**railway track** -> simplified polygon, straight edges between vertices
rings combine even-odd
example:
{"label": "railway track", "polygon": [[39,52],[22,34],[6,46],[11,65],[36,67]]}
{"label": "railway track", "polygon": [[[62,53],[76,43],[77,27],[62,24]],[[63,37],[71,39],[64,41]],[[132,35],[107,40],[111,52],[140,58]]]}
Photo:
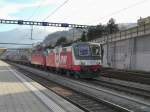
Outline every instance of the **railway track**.
{"label": "railway track", "polygon": [[[108,88],[112,90],[116,90],[118,92],[124,92],[128,94],[134,95],[145,98],[150,98],[150,90],[145,90],[142,88],[137,88],[124,85],[116,83],[113,83],[109,81],[105,81],[98,79],[87,79],[85,80],[81,79],[81,83],[82,81],[87,82],[96,86],[100,86]],[[144,75],[141,75],[141,78],[143,76],[144,78]],[[150,78],[149,76],[145,77],[148,78]],[[147,75],[149,74],[145,74]],[[77,80],[79,80],[78,78]]]}
{"label": "railway track", "polygon": [[101,74],[102,76],[112,78],[118,79],[122,80],[135,82],[139,83],[146,84],[150,85],[150,73],[146,72],[140,72],[126,71],[118,70],[108,69],[104,69]]}
{"label": "railway track", "polygon": [[62,97],[75,105],[87,112],[117,112],[121,111],[119,110],[118,109],[111,106],[112,105],[107,105],[100,101],[96,100],[91,97],[80,93],[69,89],[65,87],[55,83],[42,77],[36,75],[28,71],[18,68],[16,69],[28,77],[34,80],[50,90],[54,92],[58,95]]}
{"label": "railway track", "polygon": [[112,90],[118,91],[121,92],[119,91],[123,92],[133,95],[135,95],[139,97],[148,98],[150,99],[150,91],[142,89],[141,87],[141,89],[127,86],[123,85],[110,82],[106,81],[96,80],[97,79],[90,81],[90,83],[96,86],[100,86],[108,88]]}
{"label": "railway track", "polygon": [[78,92],[79,93],[81,93],[87,96],[91,97],[97,101],[102,102],[122,112],[122,111],[133,112],[149,112],[150,110],[150,102],[145,100],[145,101],[138,99],[133,98],[126,95],[122,95],[115,92],[103,89],[97,86],[91,85],[93,84],[89,84],[82,82],[81,82],[74,80],[69,79],[59,76],[51,74],[50,73],[37,70],[24,66],[18,65],[16,66],[23,68],[21,69],[27,70],[33,73],[37,73],[34,75],[38,75],[37,74],[48,79],[49,80],[54,81],[54,82],[64,86]]}

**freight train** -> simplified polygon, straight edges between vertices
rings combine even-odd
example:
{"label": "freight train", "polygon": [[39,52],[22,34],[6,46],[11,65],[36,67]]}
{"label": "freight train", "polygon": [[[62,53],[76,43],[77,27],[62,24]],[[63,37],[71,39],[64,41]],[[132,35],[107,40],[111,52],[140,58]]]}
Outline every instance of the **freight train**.
{"label": "freight train", "polygon": [[[58,74],[63,74],[68,76],[72,76],[76,78],[93,78],[98,76],[98,72],[101,70],[102,64],[101,64],[103,52],[102,47],[101,45],[97,43],[85,42],[79,42],[66,46],[67,45],[62,46],[58,46],[52,49],[48,49],[42,48],[33,50],[31,54],[28,55],[31,55],[30,59],[25,60],[21,60],[21,58],[15,58],[15,55],[13,59],[11,56],[11,60],[16,62],[30,64],[34,66],[42,67],[43,69],[47,69],[53,72],[60,73]],[[23,57],[22,54],[21,56]],[[19,55],[18,53],[17,55]]]}

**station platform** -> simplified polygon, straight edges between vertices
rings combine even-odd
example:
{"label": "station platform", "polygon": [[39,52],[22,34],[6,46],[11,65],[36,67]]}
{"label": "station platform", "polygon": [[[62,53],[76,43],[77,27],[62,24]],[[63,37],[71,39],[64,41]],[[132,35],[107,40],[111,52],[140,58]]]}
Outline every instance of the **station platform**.
{"label": "station platform", "polygon": [[47,89],[41,85],[30,79],[14,69],[8,64],[0,60],[0,112],[83,112],[82,110],[60,97],[51,91]]}

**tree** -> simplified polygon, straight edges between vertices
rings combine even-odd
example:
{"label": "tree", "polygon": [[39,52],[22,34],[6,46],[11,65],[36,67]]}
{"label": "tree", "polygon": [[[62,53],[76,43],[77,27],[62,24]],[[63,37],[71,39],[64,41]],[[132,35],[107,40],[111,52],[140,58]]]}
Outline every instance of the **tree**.
{"label": "tree", "polygon": [[[116,24],[114,19],[112,18],[108,21],[107,25],[104,25],[100,24],[96,26],[92,26],[88,28],[90,29],[88,29],[86,37],[87,41],[88,41],[98,38],[102,37],[104,34],[108,34],[117,33],[115,32],[119,31],[118,25]],[[84,40],[84,37],[81,37],[81,40],[83,38]],[[84,36],[83,34],[82,36]]]}
{"label": "tree", "polygon": [[60,37],[57,41],[55,46],[57,46],[67,43],[67,38],[65,37]]}
{"label": "tree", "polygon": [[87,41],[86,36],[86,34],[84,30],[81,36],[81,39],[79,39],[83,42]]}
{"label": "tree", "polygon": [[46,48],[50,49],[54,48],[51,44],[45,47]]}
{"label": "tree", "polygon": [[105,26],[100,24],[98,25],[93,27],[93,26],[89,28],[87,34],[87,38],[88,40],[92,40],[98,38],[100,38],[103,34],[105,31]]}
{"label": "tree", "polygon": [[94,33],[94,27],[89,27],[87,34],[87,40],[89,40],[93,37]]}
{"label": "tree", "polygon": [[106,28],[106,32],[109,34],[115,33],[115,32],[119,31],[118,25],[116,24],[114,19],[112,17],[108,22]]}

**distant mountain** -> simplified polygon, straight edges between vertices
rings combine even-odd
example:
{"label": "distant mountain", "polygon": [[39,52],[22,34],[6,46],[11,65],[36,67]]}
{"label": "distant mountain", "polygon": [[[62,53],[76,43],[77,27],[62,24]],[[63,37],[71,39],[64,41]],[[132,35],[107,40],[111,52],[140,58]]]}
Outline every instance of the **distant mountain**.
{"label": "distant mountain", "polygon": [[81,37],[82,31],[77,29],[73,29],[75,30],[72,29],[71,30],[65,31],[60,31],[50,34],[44,39],[43,43],[46,45],[51,45],[49,44],[54,45],[55,44],[57,40],[61,37],[65,37],[69,40],[67,41],[75,40]]}
{"label": "distant mountain", "polygon": [[[31,31],[28,29],[14,29],[14,30],[2,32],[0,32],[0,43],[22,43],[26,44],[27,43],[31,44],[36,42],[43,41],[43,40],[49,33],[50,32],[39,30],[41,29],[37,29],[33,30],[33,40],[31,40]],[[0,47],[14,48],[15,46],[15,48],[18,47],[26,47],[28,46],[24,46],[16,45],[18,46],[14,45],[16,46],[12,45],[6,45],[0,44]]]}
{"label": "distant mountain", "polygon": [[[67,39],[70,41],[72,40],[76,40],[76,39],[81,37],[82,33],[82,30],[78,29],[71,29],[67,31],[62,31],[54,32],[54,33],[38,29],[34,29],[33,32],[33,40],[31,40],[31,33],[30,29],[14,29],[14,30],[2,32],[0,32],[0,43],[28,43],[32,44],[33,43],[42,42],[47,45],[52,44],[50,45],[54,45],[55,43],[58,39],[59,38],[63,36],[68,38]],[[118,25],[120,30],[125,30],[129,28],[137,26],[137,23],[121,23],[119,24]],[[28,46],[22,46],[18,45],[20,46],[8,45],[4,45],[0,44],[0,47],[14,48],[19,47],[30,47]]]}
{"label": "distant mountain", "polygon": [[[82,33],[82,31],[80,30],[74,30],[74,34],[73,31],[73,29],[66,31],[60,31],[53,33],[50,34],[44,39],[43,43],[46,45],[51,45],[49,44],[54,45],[55,44],[57,40],[61,37],[68,37],[66,38],[70,41],[72,40],[76,40],[76,39],[81,37]],[[119,23],[118,26],[120,30],[124,30],[137,26],[137,23]]]}
{"label": "distant mountain", "polygon": [[119,23],[118,26],[120,30],[125,30],[130,28],[138,26],[137,25],[137,23]]}

